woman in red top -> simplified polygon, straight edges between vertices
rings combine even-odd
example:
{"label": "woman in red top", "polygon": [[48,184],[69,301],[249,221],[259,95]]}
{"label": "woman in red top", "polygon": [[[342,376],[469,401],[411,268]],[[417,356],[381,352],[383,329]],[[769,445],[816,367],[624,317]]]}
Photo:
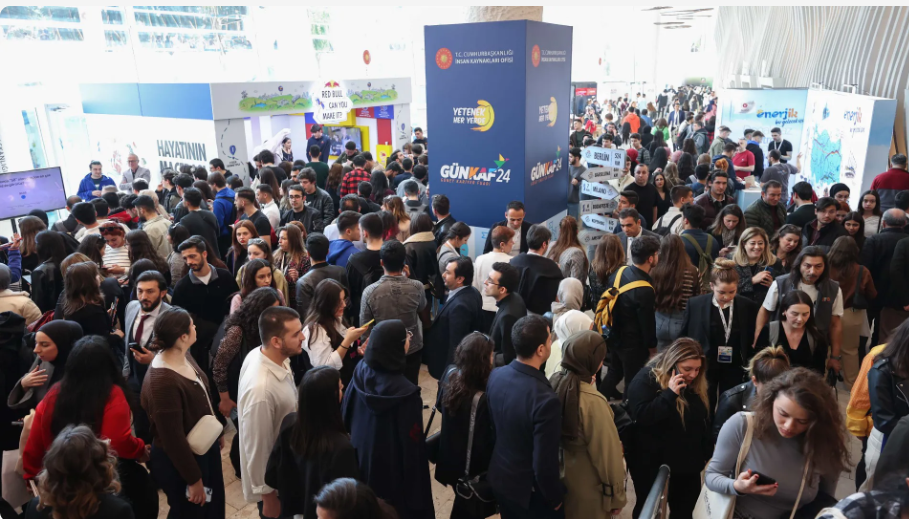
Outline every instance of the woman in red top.
{"label": "woman in red top", "polygon": [[131,414],[130,401],[133,397],[122,375],[122,366],[114,357],[106,340],[99,336],[87,336],[78,341],[69,355],[62,380],[51,388],[37,408],[23,455],[24,479],[33,479],[42,471],[44,454],[49,450],[55,438],[67,425],[88,425],[100,439],[109,440],[109,447],[118,457],[118,470],[122,486],[121,494],[132,502],[135,518],[157,518],[158,498],[146,471],[138,463],[148,461],[148,449],[141,439],[134,437],[131,431]]}
{"label": "woman in red top", "polygon": [[753,175],[755,164],[755,159],[754,154],[746,149],[747,141],[744,139],[740,139],[738,143],[738,149],[732,160],[735,169],[735,173],[738,178],[743,179],[748,176]]}

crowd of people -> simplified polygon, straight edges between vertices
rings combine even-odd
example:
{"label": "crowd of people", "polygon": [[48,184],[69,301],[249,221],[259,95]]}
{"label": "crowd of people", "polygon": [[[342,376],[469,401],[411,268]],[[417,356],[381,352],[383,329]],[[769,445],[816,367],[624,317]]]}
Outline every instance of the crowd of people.
{"label": "crowd of people", "polygon": [[[701,140],[717,97],[699,88],[664,93],[637,113],[644,100],[593,105],[588,113],[623,111],[636,125],[626,138],[606,124],[602,144],[629,143],[616,218],[622,226],[589,250],[579,241],[577,184],[584,167],[580,149],[597,141],[572,132],[569,212],[554,235],[545,225],[529,223],[522,201],[505,203],[503,221],[490,222],[482,254],[464,255],[472,228],[457,220],[446,195],[429,195],[427,139],[422,135],[379,166],[370,153],[348,148],[329,166],[317,124],[305,160],[283,161],[265,149],[250,166],[250,182],[228,173],[218,158],[205,167],[164,171],[156,190],[133,164],[118,184],[95,165],[67,204],[69,215],[49,228],[43,212],[21,219],[20,233],[4,240],[0,269],[0,355],[7,401],[0,424],[5,451],[16,451],[22,491],[33,482],[34,499],[20,498],[27,518],[157,518],[159,489],[166,495],[169,519],[225,517],[224,450],[247,500],[263,518],[435,518],[430,476],[455,491],[450,517],[602,517],[619,514],[629,503],[627,473],[638,496],[631,513],[636,519],[662,464],[671,468],[667,500],[673,518],[695,517],[705,494],[732,495],[735,517],[765,519],[832,506],[840,473],[851,468],[847,433],[864,440],[857,487],[866,492],[848,502],[909,502],[905,456],[909,409],[902,384],[909,375],[909,240],[909,174],[906,157],[898,154],[850,212],[848,187],[839,183],[818,198],[806,182],[789,186],[791,147],[771,148],[766,170],[737,157],[756,141],[729,142],[727,129]],[[740,170],[761,183],[762,198],[743,210],[733,201]],[[418,382],[423,364],[439,388],[435,402],[425,402]],[[840,412],[831,385],[852,390],[846,416]],[[665,113],[676,125],[644,119]],[[705,113],[677,115],[681,105]],[[237,430],[229,446],[223,444],[228,429]],[[720,154],[697,155],[701,146]],[[433,405],[428,426],[422,412]],[[287,145],[280,158],[294,158]]]}

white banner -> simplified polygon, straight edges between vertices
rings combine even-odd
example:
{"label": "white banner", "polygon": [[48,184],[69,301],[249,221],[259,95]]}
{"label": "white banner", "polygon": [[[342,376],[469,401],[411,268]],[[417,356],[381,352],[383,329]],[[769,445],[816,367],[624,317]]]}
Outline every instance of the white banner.
{"label": "white banner", "polygon": [[614,232],[614,231],[618,225],[618,220],[595,214],[585,214],[581,216],[581,218],[584,224],[589,227],[608,232]]}
{"label": "white banner", "polygon": [[584,200],[580,201],[580,215],[595,214],[603,214],[612,213],[617,208],[618,202],[615,198],[608,200]]}
{"label": "white banner", "polygon": [[617,170],[611,167],[594,167],[586,170],[581,174],[581,178],[593,182],[601,182],[614,179],[617,179],[621,177],[623,172],[621,169]]}
{"label": "white banner", "polygon": [[332,124],[342,122],[346,120],[349,112],[353,107],[351,100],[346,96],[344,91],[340,84],[334,81],[329,81],[322,87],[318,89],[315,99],[315,106],[314,119],[321,124]]}
{"label": "white banner", "polygon": [[625,150],[619,149],[590,146],[586,148],[582,151],[582,156],[586,161],[588,165],[593,164],[612,168],[617,171],[621,172],[624,168],[625,162]]}
{"label": "white banner", "polygon": [[609,184],[590,182],[583,180],[581,186],[581,193],[585,195],[594,196],[604,199],[612,199],[618,197],[619,194],[617,190]]}
{"label": "white banner", "polygon": [[582,245],[587,246],[595,246],[609,233],[601,231],[593,230],[582,230],[579,234],[579,239]]}

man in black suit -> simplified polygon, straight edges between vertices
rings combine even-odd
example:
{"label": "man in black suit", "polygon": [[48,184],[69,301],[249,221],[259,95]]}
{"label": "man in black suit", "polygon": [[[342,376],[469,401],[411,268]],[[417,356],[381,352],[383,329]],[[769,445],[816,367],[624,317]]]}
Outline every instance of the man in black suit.
{"label": "man in black suit", "polygon": [[497,310],[489,334],[495,344],[496,358],[496,365],[501,366],[510,363],[516,356],[512,341],[512,328],[519,319],[527,315],[527,310],[523,300],[519,294],[515,293],[519,284],[519,275],[517,269],[507,263],[501,262],[495,262],[484,284],[484,294],[496,300]]}
{"label": "man in black suit", "polygon": [[[903,230],[908,221],[906,213],[900,209],[893,208],[884,212],[881,221],[881,231],[865,239],[859,262],[869,270],[878,293],[877,298],[870,303],[869,313],[876,322],[872,336],[872,345],[877,345],[880,339],[886,340],[890,333],[901,321],[900,314],[903,310],[901,302],[902,292],[906,287],[903,281],[905,275],[893,269],[892,264],[898,244],[909,237]],[[883,314],[887,314],[887,326],[884,326]],[[889,319],[895,315],[896,319]]]}
{"label": "man in black suit", "polygon": [[558,264],[546,256],[551,238],[551,232],[542,224],[532,225],[527,235],[527,244],[529,252],[520,254],[511,260],[510,264],[520,271],[520,282],[518,291],[530,312],[541,315],[551,310],[551,305],[556,299],[559,285],[564,277]]}
{"label": "man in black suit", "polygon": [[516,361],[492,372],[487,385],[487,401],[496,439],[488,471],[488,480],[495,496],[503,519],[522,518],[549,518],[564,517],[563,502],[564,492],[560,477],[558,445],[561,433],[561,403],[541,370],[551,354],[551,337],[549,325],[541,316],[530,315],[520,319],[514,326],[512,338],[517,354]]}
{"label": "man in black suit", "polygon": [[630,245],[637,239],[644,236],[651,236],[660,239],[659,235],[653,232],[643,228],[641,217],[637,210],[633,208],[624,209],[619,212],[619,220],[622,231],[616,234],[621,242],[628,266],[632,264],[632,260],[630,252]]}
{"label": "man in black suit", "polygon": [[507,209],[505,214],[506,220],[493,224],[490,228],[484,248],[483,254],[487,254],[493,250],[493,245],[491,241],[491,232],[495,227],[508,225],[507,226],[515,231],[514,244],[511,255],[516,256],[519,252],[523,253],[528,251],[527,240],[527,234],[532,225],[524,220],[525,214],[525,208],[523,203],[519,201],[513,201],[508,204]]}
{"label": "man in black suit", "polygon": [[792,189],[792,200],[793,208],[787,217],[786,223],[794,225],[803,228],[808,224],[815,219],[816,208],[812,201],[813,190],[811,186],[808,182],[797,182]]}
{"label": "man in black suit", "polygon": [[425,343],[424,360],[432,376],[437,379],[441,378],[447,366],[453,363],[455,350],[463,338],[472,332],[481,330],[482,297],[477,289],[472,286],[474,273],[473,264],[469,257],[462,256],[450,260],[442,274],[445,286],[449,291],[448,297],[428,332]]}

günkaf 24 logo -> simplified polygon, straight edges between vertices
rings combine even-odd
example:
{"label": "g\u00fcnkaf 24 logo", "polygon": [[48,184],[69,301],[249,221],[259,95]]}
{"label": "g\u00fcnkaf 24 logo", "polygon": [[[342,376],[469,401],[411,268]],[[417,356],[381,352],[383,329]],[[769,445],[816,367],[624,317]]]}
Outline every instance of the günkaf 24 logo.
{"label": "g\u00fcnkaf 24 logo", "polygon": [[469,166],[456,163],[444,165],[440,169],[441,182],[471,185],[490,185],[494,182],[499,183],[509,183],[511,170],[504,167],[508,159],[499,154],[498,160],[493,161],[496,167]]}

